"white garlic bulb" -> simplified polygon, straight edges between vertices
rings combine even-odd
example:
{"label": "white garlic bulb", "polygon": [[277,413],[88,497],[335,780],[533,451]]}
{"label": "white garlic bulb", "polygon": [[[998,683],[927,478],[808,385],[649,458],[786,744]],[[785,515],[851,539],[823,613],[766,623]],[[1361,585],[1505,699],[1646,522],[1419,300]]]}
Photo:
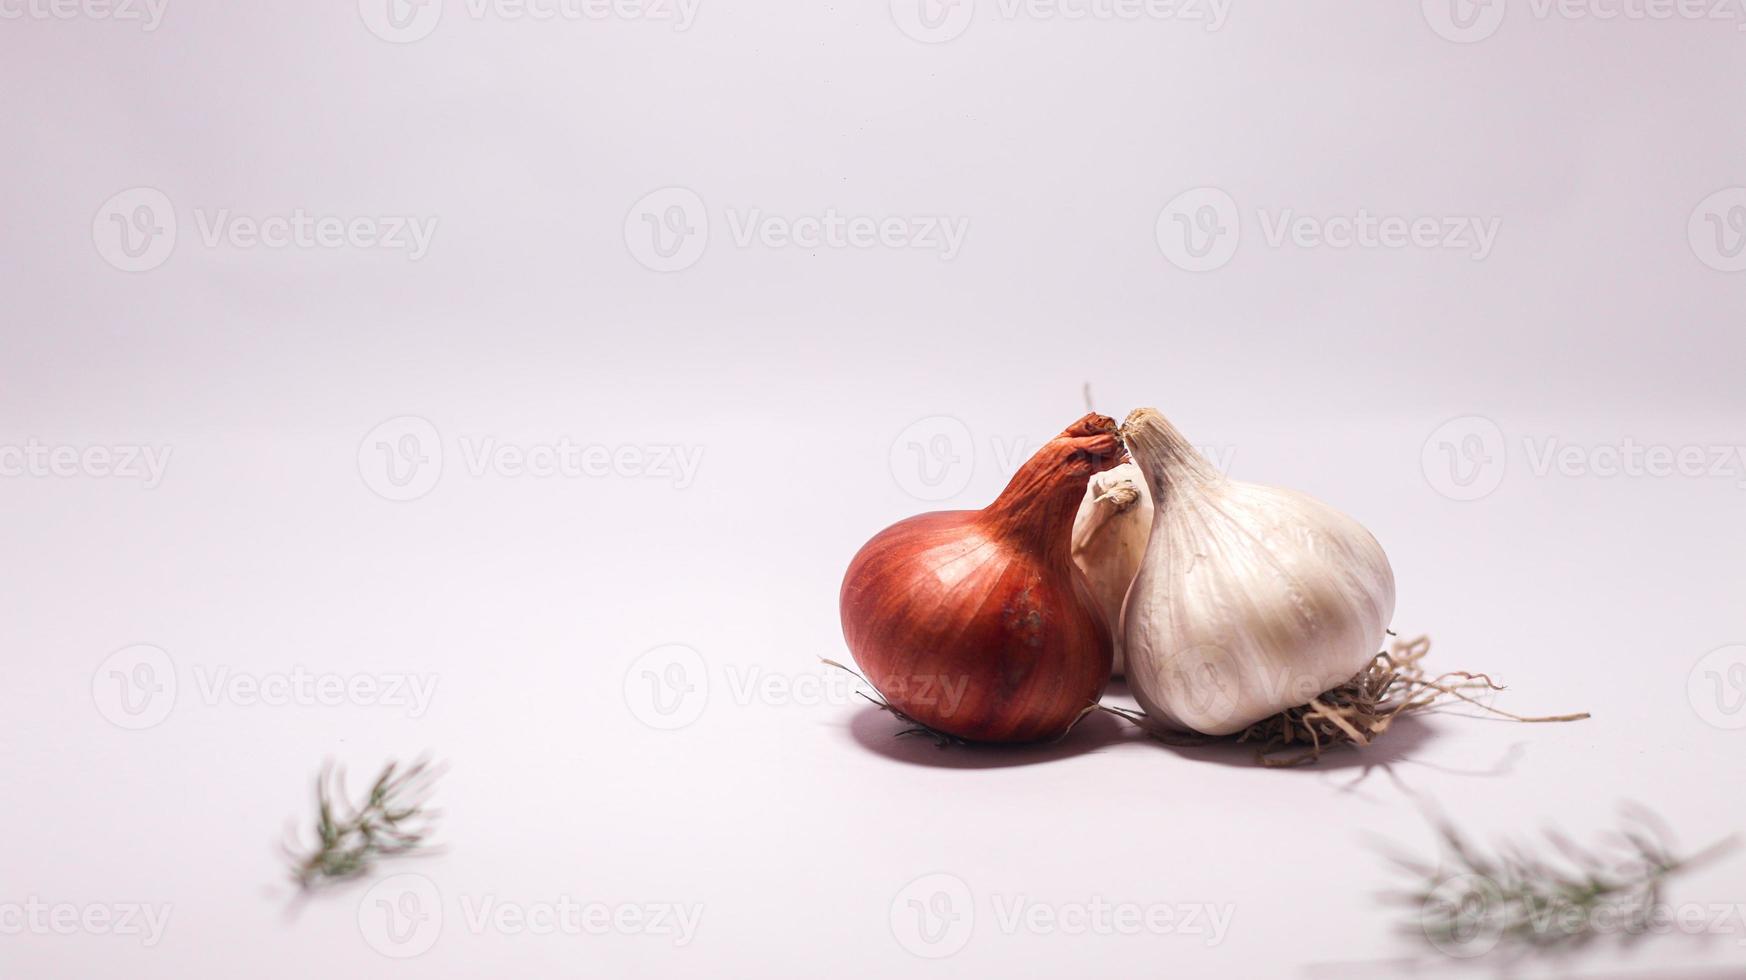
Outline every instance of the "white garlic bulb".
{"label": "white garlic bulb", "polygon": [[1151,535],[1122,616],[1129,687],[1146,713],[1164,726],[1212,735],[1232,734],[1349,680],[1379,652],[1396,602],[1393,573],[1381,546],[1363,526],[1332,508],[1299,492],[1232,481],[1207,462],[1157,410],[1142,408],[1130,414],[1121,433],[1149,488],[1155,511]]}
{"label": "white garlic bulb", "polygon": [[1114,637],[1114,676],[1125,673],[1121,621],[1122,606],[1140,564],[1153,522],[1153,505],[1139,468],[1130,461],[1091,476],[1075,519],[1072,536],[1072,559],[1082,573]]}

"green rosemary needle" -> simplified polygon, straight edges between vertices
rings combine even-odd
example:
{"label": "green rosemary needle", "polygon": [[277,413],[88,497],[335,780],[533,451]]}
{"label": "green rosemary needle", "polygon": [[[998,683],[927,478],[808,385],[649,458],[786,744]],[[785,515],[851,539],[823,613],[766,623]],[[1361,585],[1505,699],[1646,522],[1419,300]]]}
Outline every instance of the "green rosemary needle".
{"label": "green rosemary needle", "polygon": [[[317,816],[313,848],[306,854],[291,853],[294,878],[304,890],[353,879],[369,871],[378,859],[403,854],[426,844],[434,812],[425,810],[428,797],[441,771],[422,758],[403,770],[397,762],[389,762],[376,779],[362,803],[354,805],[348,801],[343,770],[325,764],[316,779]],[[336,799],[349,811],[343,817],[336,806]]]}
{"label": "green rosemary needle", "polygon": [[1715,858],[1734,844],[1732,837],[1687,857],[1673,854],[1658,821],[1644,809],[1627,809],[1624,826],[1595,849],[1580,846],[1561,833],[1547,832],[1546,843],[1556,856],[1536,853],[1530,845],[1510,842],[1487,853],[1477,848],[1448,821],[1437,822],[1446,858],[1441,867],[1396,856],[1395,863],[1422,883],[1394,897],[1416,909],[1416,921],[1411,927],[1440,949],[1458,956],[1479,956],[1497,946],[1518,953],[1579,947],[1609,933],[1627,940],[1643,937],[1667,912],[1663,889],[1669,877]]}

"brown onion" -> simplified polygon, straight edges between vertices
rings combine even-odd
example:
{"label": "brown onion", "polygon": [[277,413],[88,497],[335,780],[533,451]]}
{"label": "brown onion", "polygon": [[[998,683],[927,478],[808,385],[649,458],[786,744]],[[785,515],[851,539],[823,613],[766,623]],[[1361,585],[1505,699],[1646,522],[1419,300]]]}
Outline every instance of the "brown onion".
{"label": "brown onion", "polygon": [[930,512],[899,522],[874,537],[855,556],[844,579],[839,600],[845,641],[869,681],[898,712],[935,731],[973,741],[1016,742],[1056,738],[1066,733],[1086,709],[1098,701],[1111,675],[1113,640],[1096,603],[1070,558],[1074,518],[1090,474],[1114,466],[1123,454],[1113,419],[1090,413],[1047,444],[1020,468],[998,499],[982,511]]}

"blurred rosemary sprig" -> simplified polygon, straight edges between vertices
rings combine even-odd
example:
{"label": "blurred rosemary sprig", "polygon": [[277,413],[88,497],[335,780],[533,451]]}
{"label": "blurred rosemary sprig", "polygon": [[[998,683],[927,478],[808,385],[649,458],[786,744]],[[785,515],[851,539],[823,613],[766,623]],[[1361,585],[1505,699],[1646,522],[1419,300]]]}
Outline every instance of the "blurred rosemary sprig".
{"label": "blurred rosemary sprig", "polygon": [[1479,956],[1499,946],[1519,954],[1582,946],[1602,935],[1613,934],[1629,939],[1647,935],[1658,916],[1668,912],[1662,895],[1667,878],[1715,858],[1735,844],[1731,837],[1689,856],[1676,856],[1667,843],[1664,828],[1647,810],[1632,808],[1624,812],[1624,825],[1593,848],[1583,848],[1559,831],[1545,832],[1545,844],[1554,854],[1536,854],[1529,843],[1505,842],[1488,853],[1477,848],[1451,823],[1440,819],[1436,826],[1446,857],[1439,867],[1395,854],[1392,861],[1421,882],[1416,888],[1393,896],[1417,909],[1416,929],[1438,949],[1456,956]]}
{"label": "blurred rosemary sprig", "polygon": [[325,764],[316,779],[317,816],[313,846],[305,855],[288,848],[295,878],[304,890],[355,878],[369,871],[379,858],[402,854],[422,846],[428,838],[435,813],[426,809],[427,800],[441,771],[422,758],[402,770],[398,762],[390,762],[376,778],[363,802],[354,806],[349,800],[343,770]]}

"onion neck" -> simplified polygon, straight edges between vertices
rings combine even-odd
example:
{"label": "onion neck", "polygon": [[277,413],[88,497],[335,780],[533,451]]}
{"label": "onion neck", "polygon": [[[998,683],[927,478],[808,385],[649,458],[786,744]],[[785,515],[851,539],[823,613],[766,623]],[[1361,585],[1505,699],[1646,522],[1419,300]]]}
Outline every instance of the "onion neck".
{"label": "onion neck", "polygon": [[1225,478],[1157,409],[1141,408],[1130,413],[1121,429],[1122,437],[1143,473],[1156,504],[1162,504],[1174,493],[1195,489],[1222,482]]}
{"label": "onion neck", "polygon": [[1017,472],[997,499],[981,512],[978,523],[989,533],[1037,555],[1050,564],[1070,565],[1073,523],[1090,475],[1118,464],[1122,452],[1114,420],[1094,413],[1085,416],[1039,450]]}

